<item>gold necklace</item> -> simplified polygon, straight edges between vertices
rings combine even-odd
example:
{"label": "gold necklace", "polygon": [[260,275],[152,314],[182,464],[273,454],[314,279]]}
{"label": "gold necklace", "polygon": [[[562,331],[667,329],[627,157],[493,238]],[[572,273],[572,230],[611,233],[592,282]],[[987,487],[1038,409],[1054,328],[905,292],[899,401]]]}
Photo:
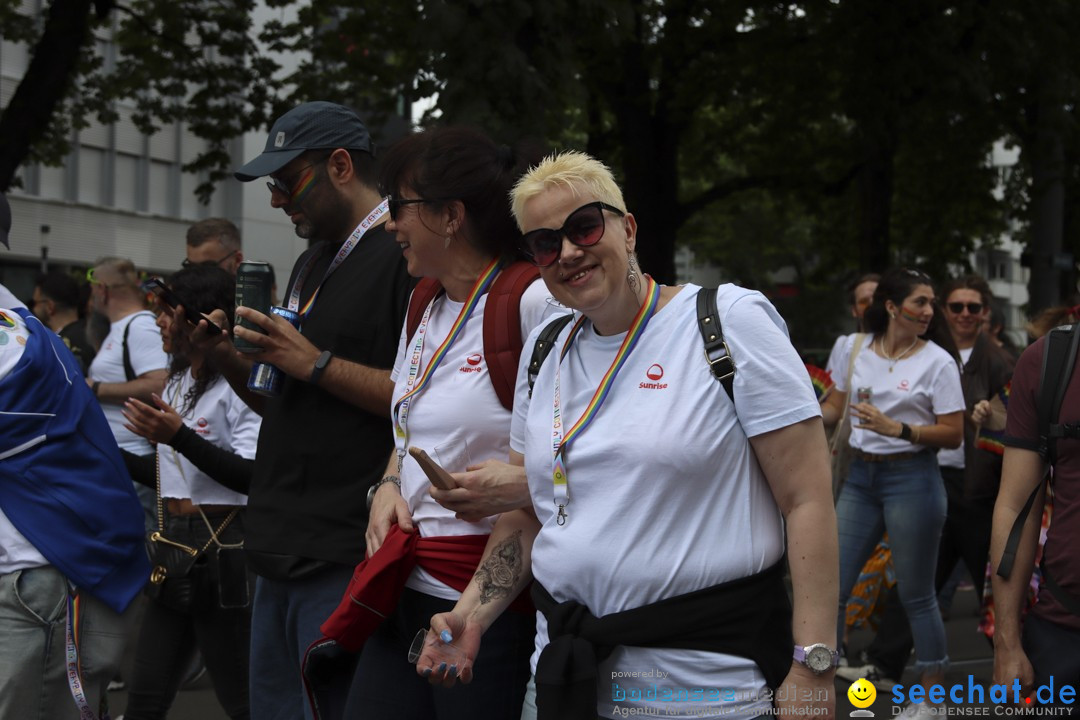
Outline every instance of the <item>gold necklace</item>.
{"label": "gold necklace", "polygon": [[905,350],[894,357],[888,354],[885,349],[884,338],[879,339],[879,348],[881,353],[890,364],[888,370],[891,374],[897,362],[912,349],[913,349],[919,340],[917,335],[913,342]]}

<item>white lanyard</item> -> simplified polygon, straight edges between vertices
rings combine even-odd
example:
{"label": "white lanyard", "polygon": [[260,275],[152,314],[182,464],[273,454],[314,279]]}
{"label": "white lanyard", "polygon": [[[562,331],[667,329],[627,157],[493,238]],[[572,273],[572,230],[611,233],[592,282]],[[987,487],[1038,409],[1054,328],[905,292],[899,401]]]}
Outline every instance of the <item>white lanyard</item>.
{"label": "white lanyard", "polygon": [[383,199],[354,230],[341,247],[331,262],[318,286],[301,311],[300,306],[301,289],[311,269],[311,264],[315,256],[309,256],[299,271],[289,295],[288,306],[289,311],[300,313],[301,321],[310,313],[318,294],[326,280],[344,261],[351,253],[365,234],[388,210],[388,199]]}

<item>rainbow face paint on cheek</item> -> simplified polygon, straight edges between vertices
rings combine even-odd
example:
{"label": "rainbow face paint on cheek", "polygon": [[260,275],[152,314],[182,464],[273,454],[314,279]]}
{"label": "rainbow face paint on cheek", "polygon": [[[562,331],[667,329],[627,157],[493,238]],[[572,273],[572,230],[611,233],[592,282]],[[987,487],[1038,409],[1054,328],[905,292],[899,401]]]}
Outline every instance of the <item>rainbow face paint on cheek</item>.
{"label": "rainbow face paint on cheek", "polygon": [[912,322],[920,322],[921,320],[920,316],[912,312],[905,307],[901,307],[899,313],[901,317]]}
{"label": "rainbow face paint on cheek", "polygon": [[315,168],[309,168],[301,179],[297,183],[290,195],[289,204],[295,204],[301,201],[310,191],[314,184],[315,178]]}

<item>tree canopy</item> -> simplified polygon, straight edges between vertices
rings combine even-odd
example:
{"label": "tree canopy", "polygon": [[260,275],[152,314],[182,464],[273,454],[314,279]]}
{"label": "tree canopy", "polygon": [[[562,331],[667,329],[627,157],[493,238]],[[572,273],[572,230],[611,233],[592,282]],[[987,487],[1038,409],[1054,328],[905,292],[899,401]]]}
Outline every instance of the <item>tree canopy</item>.
{"label": "tree canopy", "polygon": [[[1080,194],[1076,121],[1080,60],[1070,39],[1080,27],[1080,10],[1069,0],[971,0],[870,3],[832,0],[780,3],[761,0],[463,0],[347,7],[336,0],[266,0],[269,7],[295,9],[294,19],[269,22],[255,42],[251,0],[96,0],[52,0],[45,18],[26,17],[15,0],[0,0],[0,27],[6,37],[35,45],[34,64],[0,119],[0,187],[6,187],[24,161],[58,162],[69,132],[94,114],[105,120],[120,97],[136,102],[144,128],[181,119],[210,147],[187,170],[209,170],[211,183],[229,171],[225,142],[305,99],[330,99],[359,107],[375,127],[419,98],[435,99],[422,121],[476,124],[501,141],[542,140],[550,149],[581,148],[613,167],[640,226],[638,251],[644,269],[663,281],[672,281],[677,241],[721,265],[733,280],[768,289],[777,268],[790,267],[805,298],[830,296],[839,305],[838,285],[862,272],[901,262],[923,265],[939,278],[1007,228],[1017,229],[1033,251],[1033,283],[1057,287],[1050,262],[1079,247],[1080,224],[1066,199]],[[995,140],[1018,145],[1021,159],[1002,192],[988,156]],[[303,60],[283,83],[285,96],[273,96],[265,80],[279,71],[271,53],[296,50]],[[115,33],[116,60],[102,54],[100,41],[111,28]],[[1033,294],[1036,308],[1057,299]]]}

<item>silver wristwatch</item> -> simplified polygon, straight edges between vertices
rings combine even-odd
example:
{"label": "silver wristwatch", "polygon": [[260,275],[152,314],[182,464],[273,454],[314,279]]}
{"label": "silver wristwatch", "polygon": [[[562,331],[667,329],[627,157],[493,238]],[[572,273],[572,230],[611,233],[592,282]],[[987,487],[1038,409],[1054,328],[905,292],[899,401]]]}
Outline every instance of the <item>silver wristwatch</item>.
{"label": "silver wristwatch", "polygon": [[804,665],[814,673],[820,675],[839,665],[839,653],[823,643],[819,643],[806,646],[794,646],[793,660]]}
{"label": "silver wristwatch", "polygon": [[384,477],[370,487],[366,497],[366,506],[368,511],[370,511],[377,490],[385,483],[392,483],[396,485],[400,492],[401,486],[401,482],[398,476],[392,475]]}

